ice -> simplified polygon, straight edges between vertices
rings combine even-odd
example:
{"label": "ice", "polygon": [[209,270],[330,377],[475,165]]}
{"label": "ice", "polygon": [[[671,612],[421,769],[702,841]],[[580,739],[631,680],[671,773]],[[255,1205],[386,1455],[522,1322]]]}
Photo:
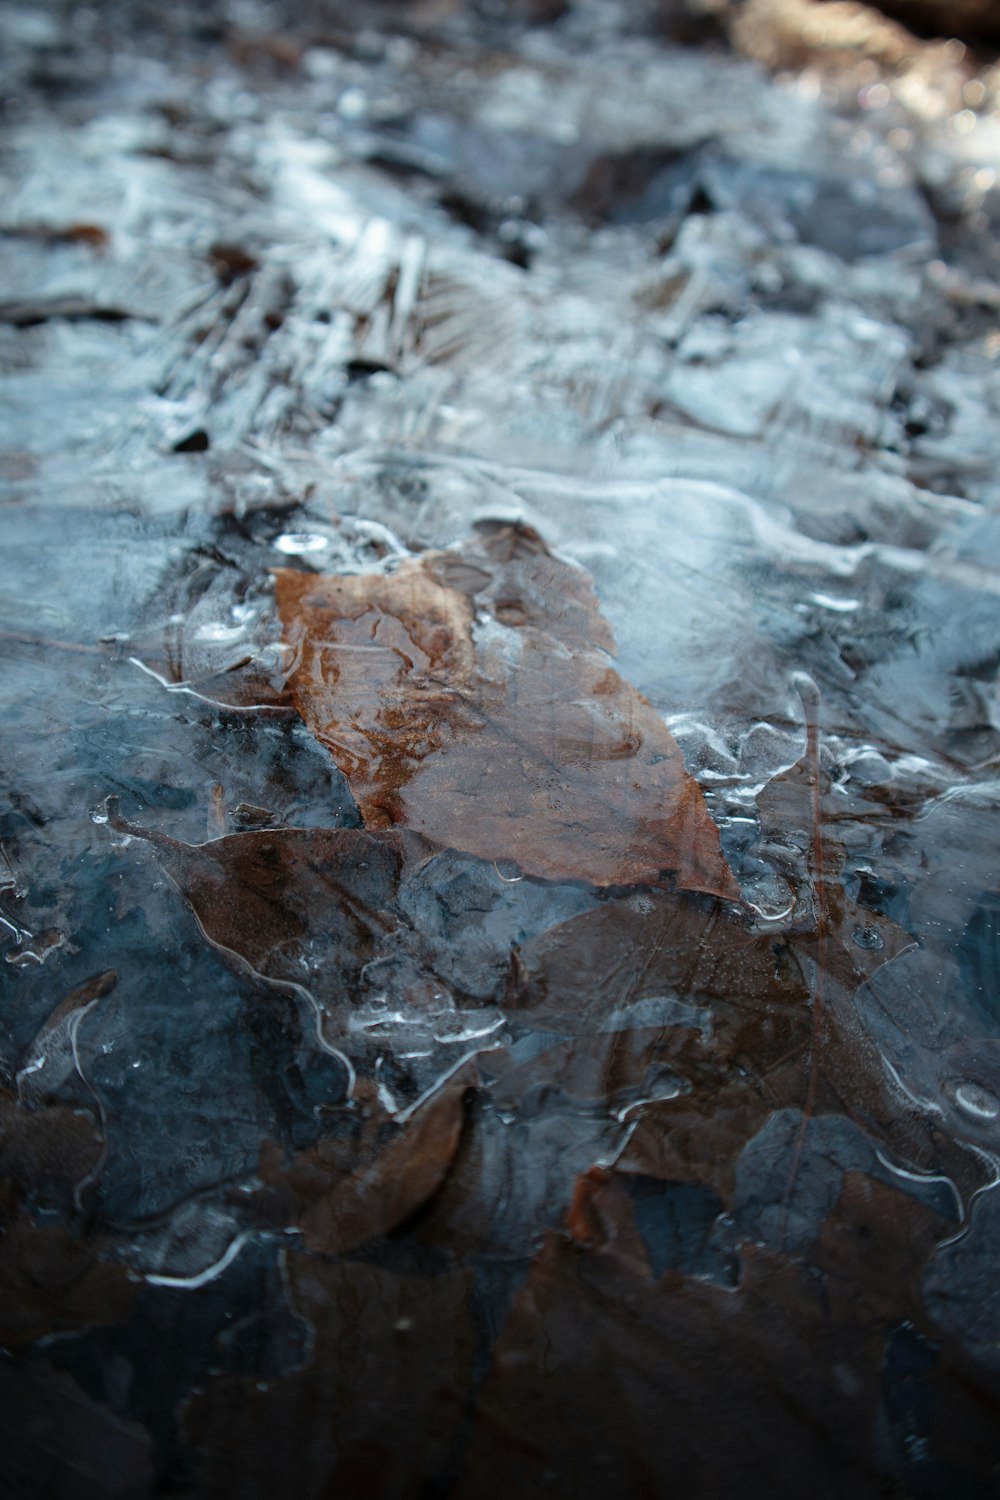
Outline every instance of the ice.
{"label": "ice", "polygon": [[[1000,1176],[1000,819],[1000,389],[995,232],[1000,215],[996,71],[941,44],[791,59],[779,79],[720,40],[733,7],[716,7],[714,46],[674,46],[679,5],[510,6],[182,6],[160,27],[141,6],[9,8],[0,206],[1,759],[0,846],[0,1177],[4,1182],[0,1333],[33,1400],[72,1406],[78,1422],[149,1451],[159,1488],[206,1496],[221,1472],[232,1494],[303,1493],[349,1486],[471,1497],[471,1455],[516,1428],[517,1381],[572,1332],[593,1339],[625,1493],[662,1478],[637,1395],[616,1406],[642,1320],[664,1333],[649,1379],[677,1422],[666,1348],[754,1369],[738,1411],[772,1391],[790,1433],[803,1370],[857,1397],[850,1422],[810,1407],[808,1447],[856,1493],[985,1494],[995,1460],[997,1180]],[[298,716],[288,690],[299,660],[276,612],[273,569],[391,578],[428,551],[459,546],[484,522],[512,524],[588,574],[616,645],[606,659],[665,719],[719,829],[743,904],[679,897],[693,970],[710,953],[721,993],[656,969],[661,893],[534,878],[515,862],[405,842],[377,894],[311,867],[311,910],[296,910],[290,838],[362,827],[348,778]],[[635,978],[614,1003],[581,964],[573,1018],[525,992],[525,958],[556,929],[621,910],[638,947],[607,958]],[[450,1344],[432,1464],[419,1445],[428,1360],[399,1352],[417,1328]],[[761,1010],[720,937],[738,922],[773,956],[775,994]],[[470,629],[516,679],[519,637],[480,608]],[[728,1432],[718,1368],[684,1421]],[[226,881],[263,834],[254,907]],[[751,6],[780,51],[790,8]],[[807,1493],[813,1469],[792,1470],[769,1494]],[[925,1422],[911,1364],[946,1415]],[[339,1412],[344,1453],[316,1435]],[[351,969],[340,919],[362,932]]]}

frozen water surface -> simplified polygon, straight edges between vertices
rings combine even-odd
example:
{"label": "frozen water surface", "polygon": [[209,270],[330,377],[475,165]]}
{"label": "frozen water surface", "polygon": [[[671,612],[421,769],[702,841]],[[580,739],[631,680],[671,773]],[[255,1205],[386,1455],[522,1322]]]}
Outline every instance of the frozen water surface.
{"label": "frozen water surface", "polygon": [[988,1496],[1000,1461],[996,1189],[1000,1179],[1000,497],[997,76],[985,53],[911,37],[869,11],[862,45],[837,7],[654,4],[210,6],[3,7],[6,126],[0,156],[2,805],[0,809],[0,1290],[5,1494],[93,1497],[403,1495]]}

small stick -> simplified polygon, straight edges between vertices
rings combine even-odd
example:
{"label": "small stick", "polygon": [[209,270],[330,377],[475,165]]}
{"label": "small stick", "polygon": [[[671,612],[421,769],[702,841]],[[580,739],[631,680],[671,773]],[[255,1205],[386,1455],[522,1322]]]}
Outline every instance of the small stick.
{"label": "small stick", "polygon": [[8,641],[77,653],[106,655],[106,648],[89,644],[65,641],[27,632],[0,630],[0,640]]}
{"label": "small stick", "polygon": [[813,1114],[818,1089],[825,1007],[825,981],[828,923],[825,863],[823,851],[819,712],[821,700],[817,686],[807,674],[797,672],[793,680],[802,702],[806,728],[806,763],[809,769],[811,813],[811,842],[810,865],[816,914],[816,953],[810,1000],[812,1013],[809,1046],[809,1079],[801,1123],[798,1131],[787,1183],[782,1201],[781,1240],[786,1238],[789,1206],[798,1175],[808,1127]]}
{"label": "small stick", "polygon": [[225,836],[227,832],[227,817],[224,802],[225,794],[224,787],[218,783],[214,783],[211,789],[208,819],[208,835],[209,839]]}

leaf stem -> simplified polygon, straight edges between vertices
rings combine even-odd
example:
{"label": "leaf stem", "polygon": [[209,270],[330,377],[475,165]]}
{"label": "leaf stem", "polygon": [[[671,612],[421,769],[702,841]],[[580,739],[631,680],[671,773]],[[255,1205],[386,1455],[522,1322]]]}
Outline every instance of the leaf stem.
{"label": "leaf stem", "polygon": [[825,983],[827,950],[828,916],[822,818],[822,773],[820,757],[820,695],[818,687],[806,673],[796,673],[794,681],[802,702],[806,729],[805,760],[809,775],[811,826],[810,871],[813,888],[816,929],[815,961],[810,993],[811,1019],[809,1046],[809,1077],[802,1117],[796,1138],[788,1179],[782,1201],[781,1243],[786,1241],[788,1213],[799,1171],[807,1132],[814,1110],[818,1089],[825,1015]]}

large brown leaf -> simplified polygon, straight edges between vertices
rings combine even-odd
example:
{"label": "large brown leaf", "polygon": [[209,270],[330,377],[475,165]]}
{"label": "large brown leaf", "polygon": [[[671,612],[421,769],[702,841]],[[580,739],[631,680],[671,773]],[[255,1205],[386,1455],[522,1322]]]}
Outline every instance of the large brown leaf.
{"label": "large brown leaf", "polygon": [[740,893],[721,853],[718,833],[672,736],[650,704],[612,669],[605,653],[612,643],[585,573],[552,557],[536,534],[524,528],[503,527],[482,531],[460,551],[427,554],[391,575],[323,576],[280,569],[276,574],[278,608],[297,662],[289,683],[295,705],[346,775],[369,828],[408,825],[438,843],[493,860],[513,861],[528,875],[606,885],[675,882],[679,887],[737,899]]}
{"label": "large brown leaf", "polygon": [[[464,1500],[485,1500],[510,1494],[583,1500],[599,1496],[740,1495],[834,1500],[908,1493],[913,1433],[937,1424],[936,1388],[947,1388],[949,1351],[927,1342],[917,1285],[919,1260],[943,1226],[904,1193],[856,1175],[845,1184],[835,1218],[818,1247],[821,1275],[760,1246],[744,1244],[736,1287],[672,1270],[654,1280],[623,1178],[592,1171],[578,1183],[566,1225],[569,1234],[549,1236],[516,1296],[473,1415],[455,1493]],[[964,1392],[963,1421],[942,1437],[959,1469],[951,1489],[946,1476],[939,1493],[958,1492],[958,1473],[976,1475],[986,1494],[996,1456],[996,1395],[982,1382]]]}
{"label": "large brown leaf", "polygon": [[[969,1179],[960,1153],[908,1120],[902,1129],[898,1101],[890,1096],[878,1054],[857,1018],[852,1001],[858,986],[912,942],[907,933],[886,918],[852,904],[834,881],[823,884],[824,928],[793,926],[781,932],[754,930],[740,914],[698,896],[649,890],[611,901],[559,924],[524,944],[514,957],[505,1008],[511,1019],[533,1031],[594,1038],[599,1054],[602,1040],[609,1063],[621,1053],[620,1037],[638,1027],[663,1028],[655,1066],[678,1078],[676,1091],[643,1085],[631,1117],[638,1125],[621,1159],[628,1170],[690,1183],[708,1183],[728,1200],[741,1151],[775,1110],[844,1114],[910,1160]],[[784,1153],[785,1180],[793,1189],[802,1147],[793,1142]],[[817,1008],[821,974],[823,1005]]]}
{"label": "large brown leaf", "polygon": [[708,1006],[717,1031],[722,1016],[731,1016],[733,1025],[748,1031],[747,1053],[759,1061],[780,1033],[779,1051],[788,1046],[790,1037],[807,1030],[810,1004],[821,962],[828,1001],[838,1016],[859,985],[913,941],[896,923],[849,902],[838,885],[826,889],[826,923],[821,954],[818,930],[759,931],[748,925],[743,915],[695,896],[657,891],[637,893],[602,904],[538,935],[515,955],[506,1006],[532,1029],[582,1034],[656,1022],[699,1027],[701,1006]]}

